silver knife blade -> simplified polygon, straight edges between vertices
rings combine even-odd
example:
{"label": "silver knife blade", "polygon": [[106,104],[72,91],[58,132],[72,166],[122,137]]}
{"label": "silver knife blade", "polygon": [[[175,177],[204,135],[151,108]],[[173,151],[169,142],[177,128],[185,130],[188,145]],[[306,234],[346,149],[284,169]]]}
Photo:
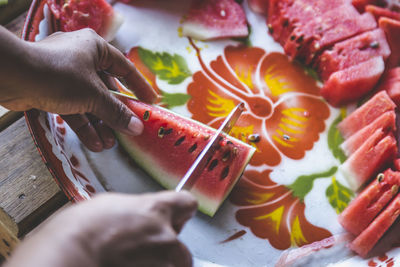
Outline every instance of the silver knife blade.
{"label": "silver knife blade", "polygon": [[240,102],[229,114],[213,136],[184,176],[180,181],[174,190],[177,192],[181,191],[184,188],[190,188],[194,183],[194,182],[206,166],[209,160],[208,159],[212,156],[215,151],[215,149],[222,138],[221,134],[224,133],[228,134],[233,127],[243,111],[244,111],[244,102]]}

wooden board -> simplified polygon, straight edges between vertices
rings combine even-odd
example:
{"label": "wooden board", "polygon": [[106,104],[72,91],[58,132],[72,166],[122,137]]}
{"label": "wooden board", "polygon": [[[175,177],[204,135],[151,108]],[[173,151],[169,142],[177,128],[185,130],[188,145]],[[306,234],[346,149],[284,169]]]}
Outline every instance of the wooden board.
{"label": "wooden board", "polygon": [[17,236],[22,236],[32,229],[39,223],[46,218],[55,210],[67,202],[67,199],[53,179],[42,161],[38,152],[28,131],[24,118],[22,118],[0,133],[0,220],[9,228],[11,232]]}

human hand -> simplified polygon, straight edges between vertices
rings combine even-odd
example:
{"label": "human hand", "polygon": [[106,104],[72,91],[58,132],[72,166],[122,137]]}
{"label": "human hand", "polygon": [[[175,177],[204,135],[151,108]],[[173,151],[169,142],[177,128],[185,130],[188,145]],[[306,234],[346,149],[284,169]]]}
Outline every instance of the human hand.
{"label": "human hand", "polygon": [[137,196],[112,193],[108,193],[97,196],[91,200],[80,203],[61,212],[26,240],[22,242],[5,266],[6,267],[38,266],[47,267],[86,267],[109,266],[118,267],[133,266],[137,267],[146,266],[155,266],[159,267],[168,266],[184,267],[193,265],[191,255],[187,248],[177,239],[177,235],[187,220],[192,217],[196,209],[196,201],[188,192],[162,192],[162,193],[138,195]]}
{"label": "human hand", "polygon": [[115,85],[109,75],[120,77],[124,78],[129,88],[133,90],[138,98],[146,102],[153,102],[156,98],[156,93],[134,66],[120,51],[106,42],[91,29],[84,29],[79,31],[66,33],[56,33],[39,42],[31,43],[23,42],[24,52],[22,62],[16,72],[20,72],[20,77],[14,75],[14,81],[9,84],[13,90],[9,89],[13,97],[0,103],[11,110],[26,110],[35,108],[54,113],[61,114],[64,119],[76,133],[82,142],[92,151],[101,151],[114,145],[115,139],[111,130],[108,126],[124,133],[135,135],[140,134],[143,128],[142,122],[123,104],[108,92],[108,89],[115,89]]}

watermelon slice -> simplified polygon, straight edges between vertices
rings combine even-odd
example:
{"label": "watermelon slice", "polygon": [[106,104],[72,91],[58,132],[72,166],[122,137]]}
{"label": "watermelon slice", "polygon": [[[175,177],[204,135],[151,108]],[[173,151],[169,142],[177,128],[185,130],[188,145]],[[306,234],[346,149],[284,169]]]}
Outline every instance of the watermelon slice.
{"label": "watermelon slice", "polygon": [[388,169],[383,173],[378,174],[377,178],[366,187],[349,205],[338,217],[339,222],[346,230],[354,235],[359,235],[373,220],[397,193],[400,185],[400,172],[395,172],[390,169]]}
{"label": "watermelon slice", "polygon": [[384,71],[385,67],[382,56],[378,56],[354,66],[333,73],[325,84],[321,90],[321,94],[332,106],[339,106],[354,101],[358,100],[372,90],[379,80]]}
{"label": "watermelon slice", "polygon": [[382,132],[382,136],[390,132],[394,132],[396,129],[396,115],[394,111],[388,111],[379,117],[370,124],[366,126],[351,136],[344,142],[340,146],[344,153],[348,157],[356,151],[365,141],[368,137],[372,135],[376,132]]}
{"label": "watermelon slice", "polygon": [[343,174],[349,183],[350,187],[354,190],[358,190],[360,186],[367,182],[370,178],[383,168],[387,164],[394,160],[397,153],[397,144],[395,139],[391,133],[382,139],[381,138],[381,132],[376,132],[369,137],[359,149],[355,152],[342,164],[340,168]]}
{"label": "watermelon slice", "polygon": [[400,49],[399,51],[400,43],[400,21],[391,19],[389,18],[383,17],[379,19],[379,27],[383,29],[386,35],[392,53],[387,62],[387,68],[391,68],[396,67],[400,65]]}
{"label": "watermelon slice", "polygon": [[346,40],[335,44],[332,49],[324,51],[318,60],[317,67],[318,65],[318,72],[322,80],[327,81],[331,74],[338,70],[342,70],[368,60],[376,56],[382,56],[385,61],[389,57],[391,52],[384,33],[381,29],[374,29],[376,30],[369,31]]}
{"label": "watermelon slice", "polygon": [[94,30],[107,41],[111,41],[114,37],[117,31],[122,24],[124,18],[114,11],[111,5],[104,0],[93,0],[89,1],[77,0],[47,0],[47,2],[53,15],[58,22],[61,30],[66,32],[78,30],[84,28],[91,28]]}
{"label": "watermelon slice", "polygon": [[383,90],[387,92],[389,96],[394,102],[398,106],[400,106],[400,67],[399,67],[388,70],[382,79],[378,87],[378,90]]}
{"label": "watermelon slice", "polygon": [[352,4],[361,12],[364,12],[367,5],[371,5],[386,6],[386,1],[384,0],[352,0]]}
{"label": "watermelon slice", "polygon": [[247,24],[245,12],[239,4],[233,0],[194,0],[191,5],[190,9],[182,25],[182,35],[201,40],[206,40],[230,37],[245,37],[249,34]]}
{"label": "watermelon slice", "polygon": [[394,111],[396,106],[385,91],[383,91],[376,94],[369,100],[338,124],[338,128],[342,136],[346,139],[358,131],[371,123],[380,116],[384,113],[388,111]]}
{"label": "watermelon slice", "polygon": [[400,20],[400,13],[398,12],[392,11],[386,8],[384,8],[372,5],[368,5],[365,7],[365,11],[370,13],[373,14],[377,22],[378,21],[380,17],[385,17],[397,20]]}
{"label": "watermelon slice", "polygon": [[361,256],[366,257],[369,252],[375,245],[383,235],[395,221],[398,217],[400,213],[400,194],[398,194],[391,202],[373,221],[359,236],[350,243],[349,247]]}
{"label": "watermelon slice", "polygon": [[[139,165],[163,186],[173,190],[209,141],[210,136],[215,135],[215,130],[200,123],[178,115],[162,108],[135,101],[123,100],[127,106],[140,117],[144,124],[144,132],[139,136],[130,136],[119,133],[116,134],[120,143]],[[195,195],[199,203],[199,209],[206,214],[213,216],[240,177],[256,149],[231,137],[227,137],[220,141],[220,147],[210,159],[205,169],[198,178],[190,191]]]}

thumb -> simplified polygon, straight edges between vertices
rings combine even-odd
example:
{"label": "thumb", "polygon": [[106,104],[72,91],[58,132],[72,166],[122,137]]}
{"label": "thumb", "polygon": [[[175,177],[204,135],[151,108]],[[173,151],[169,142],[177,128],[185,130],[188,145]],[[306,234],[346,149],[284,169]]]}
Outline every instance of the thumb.
{"label": "thumb", "polygon": [[126,134],[131,135],[140,135],[142,132],[144,127],[142,121],[125,105],[119,100],[112,95],[105,89],[101,92],[100,100],[96,102],[95,108],[92,112],[93,114],[102,120],[109,126],[115,130],[120,131]]}

